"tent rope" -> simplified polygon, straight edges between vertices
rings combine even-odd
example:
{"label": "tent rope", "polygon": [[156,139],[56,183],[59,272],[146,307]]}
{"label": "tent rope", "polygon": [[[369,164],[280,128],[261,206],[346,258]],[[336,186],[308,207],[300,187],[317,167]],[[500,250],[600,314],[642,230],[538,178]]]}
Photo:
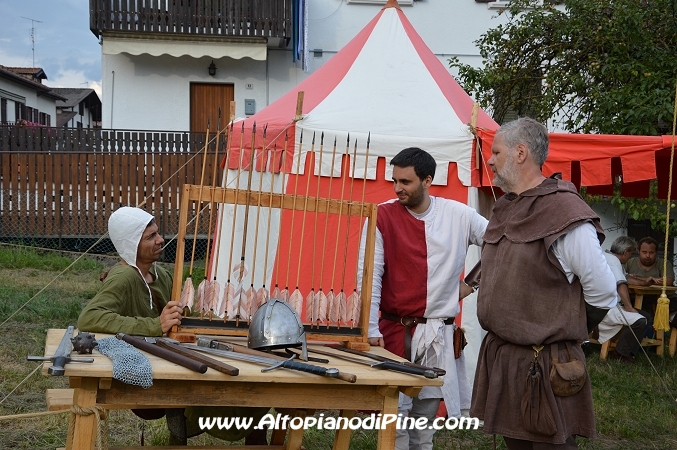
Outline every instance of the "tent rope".
{"label": "tent rope", "polygon": [[[58,279],[86,255],[90,254],[91,250],[97,246],[97,245],[110,235],[107,231],[87,249],[82,253],[70,264],[58,274],[41,289],[11,314],[0,324],[1,329],[8,321],[22,310],[32,301],[48,288],[52,284]],[[147,200],[158,191],[182,170],[186,166],[203,151],[206,151],[207,145],[205,145],[205,149],[198,151],[181,166],[169,177],[147,196],[146,196],[142,202],[136,205],[136,207],[141,207],[146,204]],[[176,238],[175,235],[165,246]]]}
{"label": "tent rope", "polygon": [[[70,410],[71,414],[68,431],[68,441],[73,443],[74,436],[75,424],[77,416],[86,416],[95,415],[97,432],[96,439],[96,448],[102,450],[108,450],[109,446],[108,436],[109,434],[109,429],[107,417],[107,410],[101,406],[94,406],[83,408],[77,405],[72,405]],[[101,424],[102,420],[104,424],[102,431]]]}
{"label": "tent rope", "polygon": [[38,365],[34,370],[25,377],[22,381],[17,384],[14,389],[7,394],[0,402],[0,404],[4,403],[16,390],[34,374],[37,372],[42,365]]}
{"label": "tent rope", "polygon": [[669,174],[668,188],[666,204],[666,216],[665,231],[664,248],[666,253],[663,260],[662,292],[658,300],[654,323],[654,329],[664,331],[670,331],[669,316],[669,305],[670,301],[666,295],[667,273],[667,254],[669,235],[669,226],[671,207],[671,194],[673,178],[673,171],[675,147],[675,136],[677,124],[677,84],[676,82],[675,93],[675,101],[673,115],[673,120]]}

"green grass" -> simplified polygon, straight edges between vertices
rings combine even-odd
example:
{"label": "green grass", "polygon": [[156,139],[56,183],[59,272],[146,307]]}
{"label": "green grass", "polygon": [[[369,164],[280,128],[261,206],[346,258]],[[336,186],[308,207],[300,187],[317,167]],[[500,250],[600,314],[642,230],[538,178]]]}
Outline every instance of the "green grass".
{"label": "green grass", "polygon": [[[39,372],[24,380],[40,363],[26,361],[26,355],[43,355],[46,331],[50,328],[63,328],[76,323],[80,310],[95,294],[100,284],[98,275],[106,269],[93,258],[84,259],[73,269],[54,279],[72,260],[66,257],[39,250],[0,246],[0,324],[49,283],[47,288],[0,328],[0,402],[11,391],[23,382],[0,406],[0,416],[45,411],[45,389],[67,387],[68,379],[42,376]],[[589,346],[586,350],[593,392],[599,437],[595,440],[578,439],[580,448],[586,450],[677,449],[677,358],[660,358],[653,354],[649,355],[651,363],[657,368],[658,376],[643,355],[636,366],[627,366],[615,361],[599,361],[599,346]],[[0,449],[52,449],[65,446],[68,423],[68,414],[0,422]],[[168,435],[164,419],[145,422],[128,411],[117,410],[110,413],[110,445],[139,445],[142,431],[147,445],[167,445]],[[479,431],[440,431],[435,436],[434,450],[449,449],[488,450],[493,449],[493,437]],[[313,429],[305,432],[304,445],[307,450],[326,450],[332,448],[333,436],[330,431]],[[377,431],[358,430],[353,432],[350,450],[376,449]],[[221,441],[204,434],[188,440],[190,445],[224,445]],[[193,280],[196,285],[203,279],[204,261],[194,265]],[[503,440],[497,437],[497,449],[505,449]],[[326,416],[333,412],[322,411]]]}
{"label": "green grass", "polygon": [[[18,246],[3,246],[0,252],[0,268],[7,269],[24,269],[29,268],[50,271],[61,271],[68,267],[74,261],[72,259],[47,250],[36,249],[28,247]],[[79,271],[102,270],[103,266],[94,259],[87,257],[82,257],[70,269],[74,271]]]}

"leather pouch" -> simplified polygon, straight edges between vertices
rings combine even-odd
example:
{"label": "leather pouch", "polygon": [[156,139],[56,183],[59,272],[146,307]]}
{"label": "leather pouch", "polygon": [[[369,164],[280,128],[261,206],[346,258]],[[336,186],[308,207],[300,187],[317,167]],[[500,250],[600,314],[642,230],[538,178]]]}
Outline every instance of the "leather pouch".
{"label": "leather pouch", "polygon": [[539,360],[539,353],[543,346],[538,347],[534,347],[535,352],[533,361],[531,362],[527,376],[524,393],[522,397],[520,411],[522,425],[525,431],[542,435],[551,436],[555,434],[557,430],[554,418],[552,406],[545,390],[545,382]]}
{"label": "leather pouch", "polygon": [[582,389],[586,382],[588,377],[584,362],[573,357],[571,350],[571,344],[566,342],[567,351],[569,356],[569,362],[558,362],[559,347],[558,343],[551,344],[551,360],[550,381],[553,392],[556,396],[564,397],[576,394]]}
{"label": "leather pouch", "polygon": [[453,341],[454,353],[455,359],[460,359],[463,350],[467,343],[463,329],[459,327],[455,327],[453,334]]}

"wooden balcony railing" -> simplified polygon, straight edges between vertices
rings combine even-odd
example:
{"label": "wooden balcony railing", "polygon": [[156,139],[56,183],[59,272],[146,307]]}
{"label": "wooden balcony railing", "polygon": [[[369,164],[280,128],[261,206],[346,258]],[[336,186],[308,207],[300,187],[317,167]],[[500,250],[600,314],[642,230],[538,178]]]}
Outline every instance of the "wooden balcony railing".
{"label": "wooden balcony railing", "polygon": [[90,0],[90,29],[98,38],[105,31],[118,31],[131,32],[243,37],[276,37],[283,38],[292,37],[292,0]]}

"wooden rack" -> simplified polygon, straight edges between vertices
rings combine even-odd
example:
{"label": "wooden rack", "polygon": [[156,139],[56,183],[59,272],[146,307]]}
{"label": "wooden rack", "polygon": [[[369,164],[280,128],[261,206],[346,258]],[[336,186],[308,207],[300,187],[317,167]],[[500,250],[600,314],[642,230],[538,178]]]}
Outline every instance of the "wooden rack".
{"label": "wooden rack", "polygon": [[[359,320],[349,323],[313,323],[303,319],[307,340],[340,341],[353,348],[366,348],[370,308],[376,225],[377,205],[349,200],[340,200],[290,194],[268,193],[257,190],[238,189],[193,185],[184,185],[181,195],[178,239],[172,296],[173,300],[178,301],[182,292],[186,239],[190,211],[196,208],[191,205],[212,202],[220,207],[227,205],[267,208],[279,211],[280,219],[284,211],[296,211],[297,221],[309,214],[325,216],[327,221],[332,217],[339,221],[346,216],[352,219],[353,234],[362,229],[362,222],[366,219],[366,236],[361,286],[356,291],[360,298]],[[238,318],[224,318],[206,314],[196,318],[194,313],[189,317],[182,318],[182,324],[169,335],[183,341],[193,340],[196,334],[239,336],[247,336],[248,320]],[[327,248],[337,248],[337,238],[317,239],[321,241],[329,241]],[[313,228],[309,226],[305,237],[294,236],[293,239],[309,239],[308,235],[312,236]],[[230,224],[226,221],[219,226],[229,234]],[[264,236],[272,231],[262,226],[258,234]],[[338,259],[339,267],[342,271],[347,261]],[[284,265],[287,260],[286,254],[277,264]],[[278,229],[279,223],[270,226],[271,229]],[[355,278],[355,272],[346,275]],[[224,253],[230,249],[220,249]],[[333,258],[339,256],[336,251]],[[347,242],[347,237],[340,237]],[[353,267],[358,267],[355,260]],[[293,269],[286,267],[287,272]],[[304,301],[304,312],[307,306]],[[343,252],[343,243],[340,247]]]}

